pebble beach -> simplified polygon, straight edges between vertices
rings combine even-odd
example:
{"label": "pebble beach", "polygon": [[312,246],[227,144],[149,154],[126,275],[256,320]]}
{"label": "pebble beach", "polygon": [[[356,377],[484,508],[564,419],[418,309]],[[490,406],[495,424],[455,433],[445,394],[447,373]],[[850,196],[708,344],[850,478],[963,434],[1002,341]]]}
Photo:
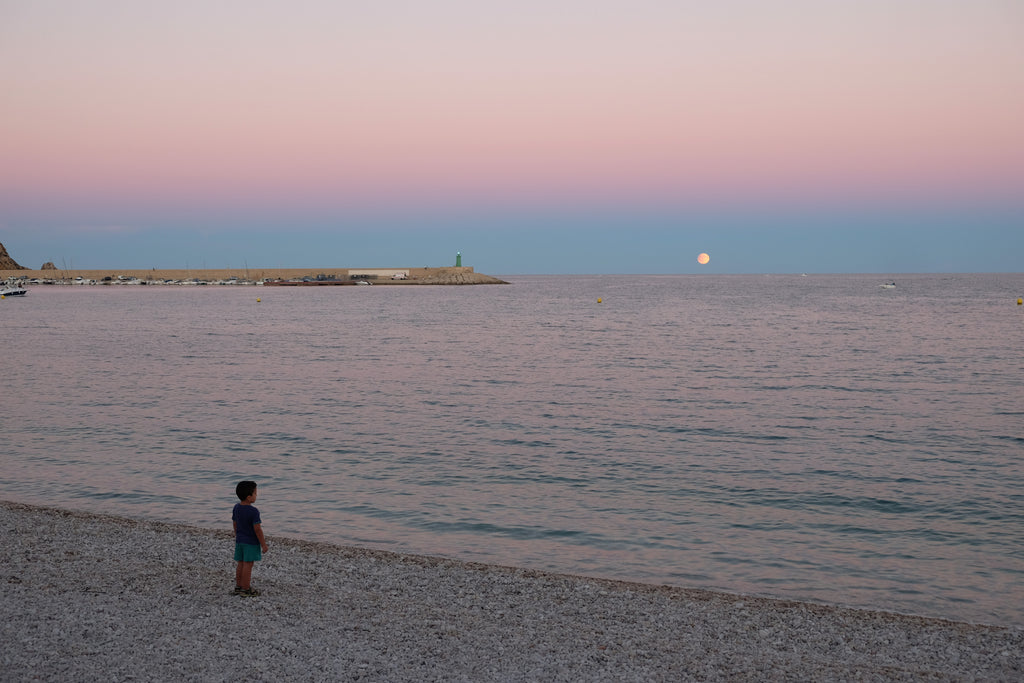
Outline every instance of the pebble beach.
{"label": "pebble beach", "polygon": [[234,596],[231,528],[216,530],[0,502],[0,528],[5,546],[0,562],[3,680],[150,681],[278,680],[443,681],[676,681],[847,680],[1012,681],[1024,679],[1024,630],[790,601],[564,575],[267,536],[270,549],[255,569],[253,583],[263,594],[253,598]]}

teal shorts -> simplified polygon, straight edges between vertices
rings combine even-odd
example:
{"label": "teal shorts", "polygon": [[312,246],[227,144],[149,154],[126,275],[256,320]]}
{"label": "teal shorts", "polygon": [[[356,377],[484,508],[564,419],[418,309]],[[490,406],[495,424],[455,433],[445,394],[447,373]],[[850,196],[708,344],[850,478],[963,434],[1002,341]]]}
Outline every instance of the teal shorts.
{"label": "teal shorts", "polygon": [[237,543],[236,542],[234,560],[244,562],[251,562],[260,561],[262,556],[261,549],[259,545]]}

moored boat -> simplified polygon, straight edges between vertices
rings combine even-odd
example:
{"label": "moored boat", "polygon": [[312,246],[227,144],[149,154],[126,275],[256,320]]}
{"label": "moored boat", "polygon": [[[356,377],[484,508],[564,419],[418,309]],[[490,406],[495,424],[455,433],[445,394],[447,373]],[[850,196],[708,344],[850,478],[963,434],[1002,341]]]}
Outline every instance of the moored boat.
{"label": "moored boat", "polygon": [[301,286],[346,286],[358,284],[356,281],[325,280],[264,280],[262,286],[290,286],[294,287]]}

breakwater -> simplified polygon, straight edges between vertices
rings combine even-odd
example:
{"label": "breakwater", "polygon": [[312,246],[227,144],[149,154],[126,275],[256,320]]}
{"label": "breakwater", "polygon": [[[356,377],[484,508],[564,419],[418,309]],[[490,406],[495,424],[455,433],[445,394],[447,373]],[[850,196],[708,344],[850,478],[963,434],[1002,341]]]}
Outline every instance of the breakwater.
{"label": "breakwater", "polygon": [[[137,284],[176,284],[199,283],[253,284],[270,281],[351,282],[358,280],[391,285],[453,285],[476,284],[509,284],[505,281],[475,271],[472,266],[455,266],[451,267],[344,268],[330,267],[286,268],[164,269],[69,269],[47,270],[0,270],[0,280],[23,277],[26,281],[50,284],[121,284],[131,282]],[[400,272],[403,277],[395,278]]]}

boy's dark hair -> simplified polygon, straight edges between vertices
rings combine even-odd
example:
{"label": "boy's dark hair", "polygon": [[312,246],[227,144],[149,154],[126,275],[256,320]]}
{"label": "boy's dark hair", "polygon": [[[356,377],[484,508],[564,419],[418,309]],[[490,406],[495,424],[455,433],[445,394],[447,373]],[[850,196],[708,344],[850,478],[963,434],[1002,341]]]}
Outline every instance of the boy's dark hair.
{"label": "boy's dark hair", "polygon": [[238,483],[236,487],[236,494],[240,500],[244,500],[255,491],[257,487],[257,483],[253,481],[245,480]]}

